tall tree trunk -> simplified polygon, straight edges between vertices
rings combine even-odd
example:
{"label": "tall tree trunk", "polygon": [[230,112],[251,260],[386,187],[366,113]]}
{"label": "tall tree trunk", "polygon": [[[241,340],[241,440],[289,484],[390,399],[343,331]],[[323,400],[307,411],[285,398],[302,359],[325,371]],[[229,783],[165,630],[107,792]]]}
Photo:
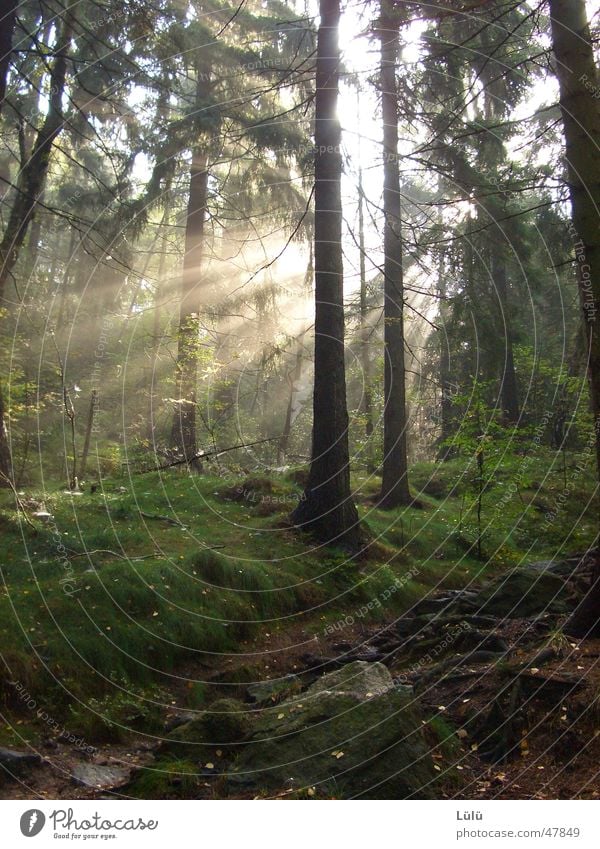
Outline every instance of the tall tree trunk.
{"label": "tall tree trunk", "polygon": [[4,399],[4,395],[0,385],[0,486],[9,485],[9,481],[13,480],[13,472],[12,461],[9,438],[6,426],[6,413]]}
{"label": "tall tree trunk", "polygon": [[315,125],[315,359],[313,409],[312,456],[310,472],[303,499],[292,514],[292,519],[297,526],[310,531],[321,541],[355,548],[359,541],[359,526],[357,512],[351,496],[348,436],[348,420],[345,373],[342,232],[341,180],[342,164],[340,147],[341,129],[336,113],[338,95],[340,55],[338,41],[340,0],[320,0],[320,21],[317,50]]}
{"label": "tall tree trunk", "polygon": [[55,51],[56,56],[50,76],[50,94],[47,115],[36,136],[32,151],[27,160],[22,164],[17,191],[0,246],[0,304],[4,298],[6,284],[16,262],[30,223],[34,215],[36,204],[45,183],[53,143],[63,127],[62,102],[65,86],[67,66],[67,51],[72,34],[71,18],[66,13]]}
{"label": "tall tree trunk", "polygon": [[[50,75],[50,95],[46,117],[37,134],[31,154],[22,164],[16,194],[0,244],[0,307],[4,307],[6,284],[16,263],[30,223],[34,215],[36,203],[45,183],[53,142],[63,127],[62,105],[67,69],[67,51],[72,34],[72,23],[70,14],[67,10],[58,38],[55,53],[55,58]],[[0,471],[4,477],[12,478],[12,465],[5,417],[6,413],[2,388],[0,384]],[[7,66],[0,66],[0,86],[6,86]],[[5,41],[4,27],[9,27],[11,40],[14,23],[4,18],[2,37]],[[9,16],[15,12],[9,10]]]}
{"label": "tall tree trunk", "polygon": [[165,202],[161,224],[162,234],[158,269],[157,274],[157,284],[154,301],[153,332],[150,365],[147,439],[154,444],[155,430],[154,418],[155,410],[157,377],[156,373],[161,335],[161,311],[164,286],[164,280],[170,220],[172,180],[168,177],[165,183]]}
{"label": "tall tree trunk", "polygon": [[199,292],[207,202],[208,184],[207,155],[199,146],[193,150],[190,177],[190,186],[186,220],[185,253],[183,266],[178,335],[178,346],[176,366],[176,403],[171,434],[173,446],[195,467],[199,469],[199,462],[195,456],[197,452],[196,419],[196,389],[198,369],[199,321]]}
{"label": "tall tree trunk", "polygon": [[[600,138],[600,104],[598,100],[600,81],[594,58],[584,0],[550,0],[553,51],[556,59],[556,70],[560,91],[560,102],[566,146],[566,155],[573,224],[573,239],[577,246],[577,264],[579,287],[588,346],[588,368],[595,432],[595,442],[598,477],[600,482],[600,335],[598,313],[600,306],[600,150],[597,143]],[[581,636],[600,633],[600,556],[597,548],[594,559],[592,584],[585,599],[565,626],[568,633]]]}
{"label": "tall tree trunk", "polygon": [[505,344],[504,359],[502,364],[501,385],[501,399],[504,421],[508,424],[516,424],[520,417],[520,410],[513,349],[512,318],[510,312],[510,306],[508,300],[508,290],[505,261],[500,252],[492,251],[492,274],[501,312],[500,318],[503,323]]}
{"label": "tall tree trunk", "polygon": [[408,478],[404,351],[404,327],[403,248],[401,230],[401,207],[398,153],[398,100],[396,80],[396,68],[399,56],[399,24],[391,0],[382,0],[380,25],[381,53],[380,73],[382,94],[384,187],[383,194],[384,222],[384,449],[380,506],[387,509],[411,503]]}
{"label": "tall tree trunk", "polygon": [[439,357],[439,381],[441,397],[440,406],[440,430],[438,460],[449,460],[453,455],[449,441],[452,434],[452,395],[453,385],[451,379],[449,345],[447,327],[448,312],[447,293],[445,274],[445,250],[440,247],[438,261],[438,282],[437,286],[440,304],[439,308],[440,326]]}
{"label": "tall tree trunk", "polygon": [[298,385],[302,372],[302,366],[304,350],[304,332],[296,339],[296,353],[294,365],[287,377],[289,385],[289,396],[284,423],[280,439],[278,445],[278,456],[277,461],[279,466],[284,464],[289,444],[294,417]]}
{"label": "tall tree trunk", "polygon": [[16,19],[17,0],[5,0],[5,7],[4,12],[0,12],[0,112],[5,99],[9,65],[12,52],[13,37]]}
{"label": "tall tree trunk", "polygon": [[65,314],[69,287],[71,279],[77,275],[77,266],[75,261],[75,257],[79,252],[77,245],[78,234],[77,230],[73,227],[70,237],[68,255],[68,261],[65,265],[64,271],[61,279],[59,292],[56,296],[58,299],[58,307],[57,316],[55,324],[55,330],[57,334],[61,330],[66,319]]}
{"label": "tall tree trunk", "polygon": [[[38,262],[39,254],[39,245],[41,237],[42,223],[41,217],[38,214],[33,217],[29,231],[29,236],[26,249],[25,258],[25,268],[24,277],[29,279],[35,271]],[[38,198],[38,202],[43,202],[43,193]]]}
{"label": "tall tree trunk", "polygon": [[94,415],[98,408],[98,389],[92,389],[91,394],[83,448],[80,462],[79,473],[81,479],[84,479],[86,471],[92,432],[94,423]]}
{"label": "tall tree trunk", "polygon": [[[364,224],[364,198],[360,146],[360,137],[359,135],[358,166],[358,213],[359,245],[360,301],[360,358],[362,370],[363,382],[362,411],[365,422],[365,435],[366,441],[365,454],[367,469],[370,473],[375,472],[375,466],[373,448],[373,421],[370,352],[369,340],[371,331],[368,321],[368,308],[366,270],[365,237]],[[360,113],[358,109],[359,126],[360,128]]]}

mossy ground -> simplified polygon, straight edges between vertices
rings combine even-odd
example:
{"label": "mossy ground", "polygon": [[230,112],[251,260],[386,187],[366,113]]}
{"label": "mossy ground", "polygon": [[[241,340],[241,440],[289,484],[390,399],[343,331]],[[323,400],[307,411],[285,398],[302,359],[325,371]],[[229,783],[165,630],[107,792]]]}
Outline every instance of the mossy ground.
{"label": "mossy ground", "polygon": [[[583,549],[593,541],[595,515],[593,474],[575,477],[576,457],[566,471],[548,453],[528,465],[527,480],[519,472],[519,458],[499,468],[483,500],[483,559],[477,558],[473,487],[464,460],[414,466],[411,481],[418,505],[385,513],[373,505],[380,479],[356,474],[353,479],[359,511],[369,542],[358,557],[312,545],[285,522],[301,491],[292,473],[243,480],[170,471],[105,480],[95,494],[29,491],[21,497],[29,504],[43,504],[53,517],[48,524],[32,518],[35,530],[19,515],[10,492],[1,492],[0,504],[3,539],[0,632],[2,658],[0,699],[9,715],[18,714],[25,725],[37,722],[25,705],[24,691],[60,723],[97,728],[100,714],[117,735],[119,727],[154,727],[157,711],[179,680],[179,669],[192,663],[217,665],[220,652],[243,653],[252,641],[271,637],[299,624],[322,628],[360,610],[364,621],[393,619],[434,588],[459,588],[516,564]],[[189,683],[190,705],[201,705],[205,696],[202,684]],[[569,492],[554,520],[547,522],[563,492]],[[3,735],[11,737],[14,723],[8,722]]]}

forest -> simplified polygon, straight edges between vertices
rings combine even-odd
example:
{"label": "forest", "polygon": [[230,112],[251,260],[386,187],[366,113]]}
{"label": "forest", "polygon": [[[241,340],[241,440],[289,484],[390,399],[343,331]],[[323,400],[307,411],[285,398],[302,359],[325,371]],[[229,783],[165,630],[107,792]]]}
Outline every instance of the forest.
{"label": "forest", "polygon": [[0,20],[0,799],[261,800],[598,799],[600,668],[600,22],[599,0],[77,0],[3,0]]}

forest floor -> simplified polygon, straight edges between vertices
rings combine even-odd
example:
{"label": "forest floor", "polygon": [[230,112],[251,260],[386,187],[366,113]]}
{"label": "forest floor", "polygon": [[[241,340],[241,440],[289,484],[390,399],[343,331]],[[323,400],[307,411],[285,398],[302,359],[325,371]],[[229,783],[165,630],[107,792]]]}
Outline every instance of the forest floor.
{"label": "forest floor", "polygon": [[[40,754],[40,762],[15,767],[0,788],[2,798],[88,798],[141,795],[131,778],[144,772],[147,797],[219,797],[219,761],[228,755],[217,747],[207,768],[174,763],[168,775],[154,768],[168,730],[225,695],[246,701],[253,682],[277,681],[290,674],[306,680],[355,660],[385,663],[396,681],[412,688],[423,720],[432,756],[440,776],[438,796],[461,798],[596,798],[600,737],[600,642],[569,640],[560,626],[587,581],[585,551],[592,538],[594,510],[586,506],[594,486],[591,479],[578,486],[578,498],[562,499],[559,517],[549,520],[565,487],[565,474],[546,465],[531,468],[532,480],[507,498],[512,469],[501,471],[483,503],[483,558],[478,557],[472,486],[456,460],[442,465],[420,464],[412,478],[419,506],[385,513],[373,507],[376,480],[357,479],[359,510],[370,535],[364,551],[354,559],[340,551],[312,547],[289,527],[286,517],[302,489],[293,475],[230,478],[154,473],[105,482],[97,492],[80,495],[24,489],[19,511],[4,493],[0,516],[5,542],[0,613],[3,669],[0,675],[3,720],[0,747]],[[94,788],[94,773],[88,767],[104,767]]]}

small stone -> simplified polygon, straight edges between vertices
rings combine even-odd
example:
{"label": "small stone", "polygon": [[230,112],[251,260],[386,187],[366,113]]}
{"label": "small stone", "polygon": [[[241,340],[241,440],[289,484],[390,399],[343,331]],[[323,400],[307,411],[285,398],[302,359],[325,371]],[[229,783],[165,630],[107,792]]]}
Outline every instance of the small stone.
{"label": "small stone", "polygon": [[131,767],[111,766],[103,766],[95,764],[79,764],[73,770],[72,775],[72,779],[75,784],[91,789],[104,790],[108,790],[120,787],[128,783],[134,771]]}

